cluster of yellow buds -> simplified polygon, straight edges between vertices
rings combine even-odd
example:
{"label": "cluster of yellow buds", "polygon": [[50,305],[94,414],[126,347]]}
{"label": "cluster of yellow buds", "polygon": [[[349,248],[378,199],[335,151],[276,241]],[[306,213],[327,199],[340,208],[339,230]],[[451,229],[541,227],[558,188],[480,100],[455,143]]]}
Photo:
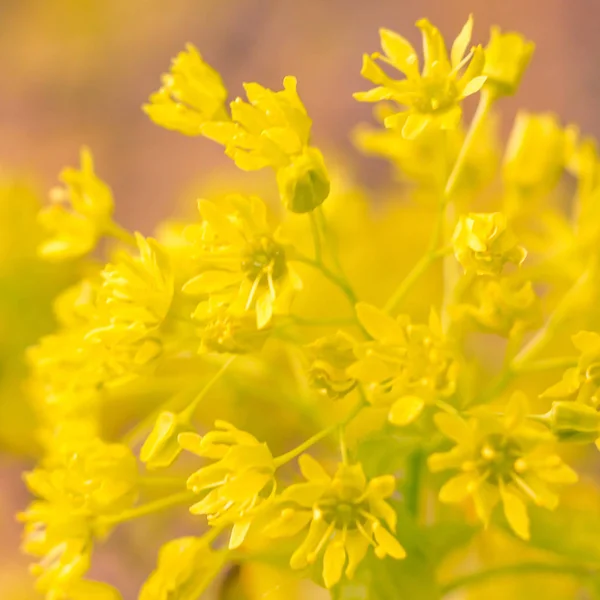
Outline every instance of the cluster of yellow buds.
{"label": "cluster of yellow buds", "polygon": [[[519,113],[506,147],[496,137],[496,103],[516,92],[534,47],[520,34],[492,29],[489,44],[470,47],[474,20],[470,17],[449,50],[439,30],[424,18],[417,23],[425,45],[422,66],[412,44],[387,28],[380,31],[382,52],[364,56],[362,75],[378,87],[355,95],[359,101],[375,102],[380,129],[359,129],[354,140],[368,153],[386,157],[412,188],[371,203],[368,192],[347,173],[332,187],[321,152],[311,144],[311,123],[291,76],[277,92],[255,83],[244,84],[247,100],[237,98],[228,106],[224,81],[192,45],[181,52],[144,109],[154,122],[168,129],[217,141],[241,170],[274,169],[279,198],[230,192],[198,200],[199,216],[161,226],[153,238],[126,231],[114,221],[111,189],[95,173],[90,151],[82,150],[81,170],[67,169],[40,218],[51,237],[40,242],[39,254],[53,262],[70,260],[84,276],[55,299],[56,330],[28,349],[31,395],[41,456],[25,482],[37,498],[20,517],[25,524],[23,550],[39,560],[32,569],[47,600],[120,600],[117,588],[85,578],[94,548],[118,525],[184,505],[194,517],[188,531],[152,550],[159,561],[140,589],[139,600],[196,600],[212,587],[223,598],[263,599],[273,592],[295,598],[317,598],[314,587],[303,597],[300,578],[330,591],[334,599],[409,597],[430,600],[497,575],[516,578],[531,569],[570,576],[566,599],[597,578],[598,559],[579,547],[567,553],[560,535],[539,533],[582,505],[559,489],[577,483],[581,453],[600,438],[600,322],[597,316],[600,162],[595,143],[551,116]],[[493,564],[498,538],[518,557],[535,555],[536,563]],[[269,567],[282,578],[265,593],[252,587],[254,569]],[[574,199],[565,199],[564,173],[576,178]],[[580,354],[560,352],[566,335],[579,331],[572,340]],[[462,106],[476,98],[480,104],[468,123]],[[563,380],[543,392],[551,378],[564,369]],[[388,65],[405,75],[400,81],[386,74]]]}

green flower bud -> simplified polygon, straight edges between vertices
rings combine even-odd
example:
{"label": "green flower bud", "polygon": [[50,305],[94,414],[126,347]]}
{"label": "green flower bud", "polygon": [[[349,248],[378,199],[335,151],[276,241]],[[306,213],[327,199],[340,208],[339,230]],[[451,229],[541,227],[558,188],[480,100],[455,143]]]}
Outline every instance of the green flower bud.
{"label": "green flower bud", "polygon": [[551,428],[553,432],[561,439],[569,439],[570,441],[591,442],[600,436],[600,413],[593,408],[579,402],[567,401],[555,401],[552,405],[549,415]]}
{"label": "green flower bud", "polygon": [[525,39],[522,35],[513,32],[503,33],[496,27],[492,27],[490,40],[485,50],[485,62],[483,73],[487,78],[485,85],[496,97],[500,96],[513,95],[517,90],[523,75],[530,62],[535,47],[534,43]]}
{"label": "green flower bud", "polygon": [[310,212],[323,203],[330,193],[330,182],[321,153],[313,148],[308,148],[303,154],[293,159],[291,163],[277,171],[277,182],[280,195],[283,203],[288,210],[297,213],[303,213]]}
{"label": "green flower bud", "polygon": [[158,417],[153,429],[145,441],[140,451],[140,460],[145,463],[148,469],[152,469],[165,468],[172,464],[181,452],[181,448],[177,442],[178,434],[189,431],[193,429],[183,421],[179,415],[168,411],[163,411]]}

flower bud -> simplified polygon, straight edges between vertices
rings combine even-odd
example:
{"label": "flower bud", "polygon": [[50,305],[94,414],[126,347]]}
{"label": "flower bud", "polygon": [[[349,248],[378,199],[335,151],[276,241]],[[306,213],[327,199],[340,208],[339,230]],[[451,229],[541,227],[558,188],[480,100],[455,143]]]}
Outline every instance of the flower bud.
{"label": "flower bud", "polygon": [[541,186],[544,190],[554,187],[565,165],[565,155],[567,147],[567,137],[554,115],[550,114],[531,114],[521,111],[516,118],[506,148],[503,171],[503,176],[506,183],[515,187],[528,189]]}
{"label": "flower bud", "polygon": [[505,216],[500,213],[471,213],[461,217],[454,232],[453,240],[454,254],[466,272],[470,271],[479,274],[500,274],[505,263],[509,262],[518,265],[522,263],[527,254],[524,248],[518,246],[514,235],[507,225]]}
{"label": "flower bud", "polygon": [[554,401],[549,414],[551,427],[553,432],[561,439],[568,439],[572,441],[589,442],[593,441],[600,436],[600,413],[594,409],[579,402],[567,401]]}
{"label": "flower bud", "polygon": [[153,429],[145,441],[140,452],[140,460],[145,463],[148,469],[155,469],[167,467],[173,463],[181,451],[180,447],[177,440],[179,434],[185,432],[193,430],[176,414],[168,411],[164,411],[158,417]]}
{"label": "flower bud", "polygon": [[496,96],[512,95],[516,92],[525,71],[528,66],[535,48],[535,44],[527,40],[521,35],[515,32],[503,33],[496,27],[492,27],[490,40],[485,50],[485,62],[483,73],[487,78],[485,85]]}
{"label": "flower bud", "polygon": [[277,171],[277,182],[280,195],[284,206],[289,210],[296,213],[303,213],[310,212],[323,203],[330,193],[330,182],[321,153],[313,148],[309,148],[304,153],[293,159],[291,163]]}

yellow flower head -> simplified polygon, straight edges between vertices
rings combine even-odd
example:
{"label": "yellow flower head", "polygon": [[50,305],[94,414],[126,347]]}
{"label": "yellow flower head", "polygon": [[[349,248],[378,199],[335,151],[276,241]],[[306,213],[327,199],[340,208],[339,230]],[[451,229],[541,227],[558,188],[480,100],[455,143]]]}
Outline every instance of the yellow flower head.
{"label": "yellow flower head", "polygon": [[332,478],[310,455],[303,454],[298,461],[301,471],[307,482],[287,487],[278,499],[279,516],[266,527],[265,534],[270,537],[292,536],[309,527],[306,537],[291,557],[290,566],[294,569],[301,569],[314,562],[323,553],[323,577],[326,588],[330,588],[340,581],[344,570],[347,577],[352,578],[358,565],[372,546],[377,557],[382,558],[389,556],[396,559],[404,558],[406,553],[395,537],[397,516],[386,500],[395,491],[395,481],[392,475],[379,476],[367,481],[361,465],[340,464]]}
{"label": "yellow flower head", "polygon": [[[353,96],[360,101],[373,102],[388,100],[405,107],[404,111],[389,116],[385,121],[386,127],[395,128],[401,127],[403,136],[408,139],[415,138],[430,125],[443,129],[453,129],[460,123],[462,112],[461,103],[464,98],[479,91],[487,78],[482,73],[485,58],[483,49],[479,46],[467,53],[472,33],[473,21],[471,16],[454,42],[449,57],[442,34],[426,18],[417,22],[417,27],[422,31],[424,51],[424,67],[419,73],[419,61],[415,50],[406,39],[387,29],[380,29],[381,43],[384,54],[364,55],[361,75],[378,86],[370,91],[357,93]],[[392,79],[375,63],[377,59],[399,70],[406,78],[400,81]],[[462,75],[461,70],[468,64]]]}
{"label": "yellow flower head", "polygon": [[473,498],[478,516],[485,524],[489,522],[493,508],[501,500],[507,521],[515,533],[523,539],[529,539],[529,519],[526,507],[527,501],[552,510],[558,505],[558,497],[553,489],[556,485],[574,483],[578,476],[552,449],[553,436],[542,426],[538,427],[527,421],[528,405],[525,395],[517,391],[511,398],[502,417],[486,411],[468,421],[454,414],[440,413],[434,418],[441,432],[456,444],[450,451],[431,455],[429,459],[429,467],[434,472],[451,469],[459,470],[460,474],[453,477],[440,490],[440,501],[449,503],[460,502],[469,496]]}
{"label": "yellow flower head", "polygon": [[142,108],[154,122],[160,126],[192,136],[201,134],[201,127],[205,122],[215,120],[229,120],[224,107],[227,96],[227,91],[218,72],[206,63],[196,48],[192,44],[188,44],[185,51],[180,52],[173,60],[170,72],[162,77],[163,86],[149,97],[150,102]]}
{"label": "yellow flower head", "polygon": [[38,578],[38,587],[41,591],[68,590],[88,571],[94,537],[103,533],[93,524],[96,516],[118,513],[131,505],[135,498],[137,471],[135,458],[127,447],[119,444],[106,444],[97,438],[72,445],[61,445],[48,466],[37,468],[26,475],[25,480],[30,490],[41,499],[33,502],[19,517],[25,524],[23,547],[24,552],[43,559],[31,569]]}
{"label": "yellow flower head", "polygon": [[406,315],[395,319],[372,306],[360,302],[356,307],[358,319],[373,340],[356,346],[357,361],[347,369],[347,375],[366,385],[369,400],[373,405],[390,406],[388,418],[391,423],[401,426],[410,424],[420,416],[426,406],[435,406],[437,402],[451,397],[455,391],[458,372],[458,362],[443,336],[438,317],[432,313],[429,325],[414,325]]}
{"label": "yellow flower head", "polygon": [[244,541],[256,514],[264,508],[266,502],[276,491],[274,478],[275,466],[271,452],[266,444],[258,442],[251,434],[237,429],[228,423],[218,420],[215,424],[216,429],[203,436],[193,433],[181,433],[178,438],[182,448],[204,458],[215,460],[216,462],[200,469],[189,477],[187,485],[194,493],[205,494],[202,500],[191,507],[190,511],[194,514],[205,514],[210,525],[233,524],[229,545],[231,549],[239,547]]}
{"label": "yellow flower head", "polygon": [[508,226],[506,218],[502,213],[470,213],[460,217],[453,236],[453,244],[455,256],[466,272],[471,272],[481,275],[496,275],[500,273],[507,261],[520,266],[527,256],[526,250],[518,245],[514,235]]}
{"label": "yellow flower head", "polygon": [[[127,252],[118,253],[114,263],[107,265],[101,273],[103,284],[99,292],[98,310],[106,315],[99,314],[99,326],[91,329],[86,336],[92,341],[124,339],[129,339],[133,342],[147,335],[158,328],[167,316],[172,301],[174,290],[173,276],[167,255],[156,241],[136,233],[136,239],[139,251],[138,256],[133,256]],[[142,344],[138,360],[143,362],[146,357],[142,354],[146,351],[151,359],[160,348],[157,347],[158,342],[145,340],[146,344]]]}
{"label": "yellow flower head", "polygon": [[330,184],[323,157],[317,149],[309,146],[312,123],[296,91],[297,79],[291,76],[284,78],[282,91],[275,92],[255,83],[244,84],[248,102],[238,98],[230,104],[232,121],[214,121],[205,123],[200,129],[203,135],[225,146],[226,154],[232,158],[241,170],[255,170],[267,167],[273,167],[277,174],[277,182],[282,201],[289,210],[300,213],[311,211],[322,203],[329,194]]}
{"label": "yellow flower head", "polygon": [[554,115],[550,114],[532,114],[522,111],[517,114],[506,148],[503,169],[503,176],[506,186],[529,192],[545,193],[555,186],[565,166],[570,146],[569,133],[561,127]]}
{"label": "yellow flower head", "polygon": [[355,362],[354,348],[356,343],[352,338],[340,330],[335,334],[318,339],[304,347],[305,352],[310,362],[308,370],[308,376],[312,387],[333,399],[343,398],[356,387],[357,381],[347,375],[346,369]]}
{"label": "yellow flower head", "polygon": [[101,236],[111,229],[114,204],[110,187],[95,175],[92,155],[86,147],[81,152],[81,169],[67,168],[60,175],[61,181],[65,184],[65,188],[54,188],[50,195],[51,205],[41,210],[39,216],[40,224],[53,235],[50,239],[42,243],[39,249],[40,256],[55,260],[60,260],[82,256],[93,250]]}
{"label": "yellow flower head", "polygon": [[553,430],[562,438],[570,438],[579,433],[585,433],[583,441],[596,440],[596,445],[600,450],[600,431],[596,427],[596,416],[600,407],[600,334],[594,332],[582,331],[572,337],[573,344],[581,354],[577,366],[567,369],[564,373],[561,381],[547,389],[541,396],[551,398],[564,398],[572,402],[555,402],[550,414],[553,425]]}
{"label": "yellow flower head", "polygon": [[222,562],[222,557],[216,552],[212,551],[206,541],[201,538],[185,537],[172,540],[162,546],[159,552],[157,567],[144,584],[140,592],[139,600],[171,600],[175,598],[179,600],[198,600],[198,590],[202,588],[203,584],[208,584],[214,568]]}
{"label": "yellow flower head", "polygon": [[194,317],[203,323],[199,333],[201,338],[200,353],[220,353],[243,354],[259,351],[268,338],[272,328],[265,326],[258,330],[256,314],[248,312],[237,315],[230,312],[227,305],[218,300],[215,306],[210,297],[207,302],[200,304],[194,314]]}
{"label": "yellow flower head", "polygon": [[537,328],[541,325],[542,320],[541,305],[539,299],[536,295],[531,282],[522,282],[516,281],[509,277],[497,278],[481,278],[476,281],[473,301],[453,307],[452,313],[456,318],[460,319],[465,317],[471,319],[485,330],[509,337],[515,333]]}
{"label": "yellow flower head", "polygon": [[513,32],[502,33],[498,27],[493,26],[489,43],[485,49],[485,62],[482,74],[487,77],[486,86],[490,88],[495,96],[512,95],[517,91],[524,73],[528,66],[535,48],[535,44],[524,38],[521,34]]}
{"label": "yellow flower head", "polygon": [[285,248],[273,236],[267,222],[266,208],[262,200],[256,197],[230,196],[225,203],[219,206],[206,200],[200,200],[199,206],[203,221],[201,225],[187,229],[189,237],[194,243],[202,272],[188,281],[183,288],[184,293],[207,296],[207,301],[199,305],[196,316],[204,321],[213,309],[218,309],[225,303],[233,314],[240,315],[247,311],[253,311],[256,316],[256,326],[260,330],[269,324],[275,312],[286,312],[293,292],[301,287],[301,282],[286,258]]}

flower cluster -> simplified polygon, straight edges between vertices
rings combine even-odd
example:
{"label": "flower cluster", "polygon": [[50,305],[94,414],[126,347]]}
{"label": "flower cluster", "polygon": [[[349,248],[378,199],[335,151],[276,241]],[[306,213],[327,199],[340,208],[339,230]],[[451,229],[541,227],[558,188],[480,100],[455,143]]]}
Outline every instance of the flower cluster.
{"label": "flower cluster", "polygon": [[[152,237],[126,231],[113,220],[113,194],[95,172],[90,151],[82,150],[81,170],[67,169],[39,217],[50,237],[37,241],[42,258],[69,263],[80,278],[54,300],[56,328],[29,348],[30,377],[27,387],[35,413],[39,463],[24,479],[36,498],[19,518],[24,522],[23,550],[38,561],[32,569],[47,600],[120,599],[115,588],[85,578],[94,548],[118,525],[183,505],[192,514],[177,520],[178,536],[158,548],[158,564],[141,588],[139,600],[195,600],[212,586],[222,598],[270,596],[251,587],[257,568],[276,573],[281,594],[300,599],[305,579],[330,591],[335,598],[431,598],[498,575],[517,577],[531,565],[546,574],[554,569],[573,578],[563,597],[580,597],[578,580],[597,582],[596,540],[578,547],[559,524],[581,509],[577,469],[594,441],[600,449],[600,339],[598,314],[600,159],[594,142],[547,114],[518,114],[506,146],[497,137],[496,103],[516,92],[534,48],[521,34],[492,30],[488,45],[470,47],[474,23],[471,16],[448,51],[440,31],[424,18],[417,23],[425,44],[422,66],[411,43],[389,29],[380,30],[382,52],[364,56],[362,74],[377,87],[355,95],[359,101],[376,102],[377,127],[359,129],[354,139],[365,152],[385,157],[410,187],[376,199],[347,171],[339,171],[333,186],[320,150],[311,144],[311,121],[290,76],[279,92],[245,82],[246,98],[229,103],[223,80],[192,45],[179,54],[144,110],[161,127],[218,141],[240,170],[274,169],[277,193],[202,193],[198,215],[163,224]],[[499,538],[518,557],[525,553],[539,562],[499,566],[492,560]],[[567,335],[580,331],[572,338],[579,353],[561,350]],[[173,530],[168,518],[144,537]],[[463,105],[476,99],[480,102],[470,122]],[[573,484],[577,494],[560,496],[565,484]],[[389,66],[405,75],[400,81],[387,74]],[[563,380],[543,391],[563,368]],[[13,350],[0,353],[2,370]],[[566,173],[576,185],[560,185]]]}

